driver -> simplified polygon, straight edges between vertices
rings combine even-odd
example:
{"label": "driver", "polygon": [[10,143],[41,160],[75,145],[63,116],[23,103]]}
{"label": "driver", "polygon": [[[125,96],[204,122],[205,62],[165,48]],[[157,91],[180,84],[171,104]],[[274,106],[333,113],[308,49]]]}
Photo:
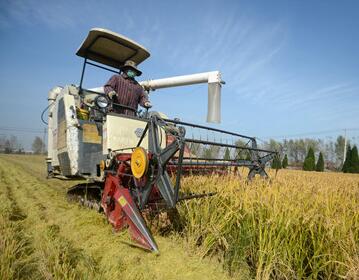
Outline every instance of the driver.
{"label": "driver", "polygon": [[136,65],[132,60],[127,60],[124,65],[120,68],[121,74],[113,75],[105,85],[104,90],[105,94],[116,103],[123,105],[127,107],[133,108],[133,110],[124,108],[114,105],[113,110],[114,112],[128,115],[135,116],[138,108],[139,103],[143,107],[148,109],[152,107],[147,94],[144,90],[135,79],[136,76],[139,76],[143,73],[137,69]]}

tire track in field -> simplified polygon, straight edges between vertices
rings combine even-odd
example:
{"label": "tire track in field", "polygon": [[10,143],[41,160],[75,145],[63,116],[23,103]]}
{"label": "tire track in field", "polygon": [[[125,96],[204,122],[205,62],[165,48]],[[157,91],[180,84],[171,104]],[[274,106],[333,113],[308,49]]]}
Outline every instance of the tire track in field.
{"label": "tire track in field", "polygon": [[19,207],[14,198],[13,195],[11,188],[8,185],[6,188],[6,195],[9,200],[10,200],[11,208],[11,213],[9,217],[9,220],[12,221],[21,221],[28,217],[26,216]]}
{"label": "tire track in field", "polygon": [[10,202],[10,211],[9,220],[12,221],[16,222],[17,221],[21,221],[27,218],[27,215],[23,213],[23,212],[19,207],[15,199],[12,191],[9,185],[6,185],[6,190],[5,194],[7,198]]}
{"label": "tire track in field", "polygon": [[[33,224],[38,224],[41,230],[37,229],[38,232],[46,232],[45,238],[49,238],[51,242],[55,241],[61,244],[61,249],[64,247],[70,255],[75,256],[75,261],[78,254],[89,264],[92,272],[97,271],[97,278],[102,279],[102,275],[105,268],[98,269],[98,262],[103,257],[96,254],[96,261],[92,253],[86,252],[87,247],[80,249],[72,245],[77,241],[72,238],[68,239],[61,234],[62,231],[66,232],[65,235],[71,234],[80,235],[84,233],[82,226],[87,224],[85,215],[84,221],[79,221],[78,215],[74,215],[74,213],[92,213],[89,215],[100,217],[101,223],[97,223],[99,228],[111,237],[116,238],[102,226],[107,222],[103,216],[95,212],[73,204],[69,204],[65,197],[65,193],[53,188],[27,172],[29,170],[24,170],[14,162],[12,162],[8,174],[7,180],[11,178],[9,184],[13,186],[26,209],[32,209],[33,215],[31,215],[34,220]],[[69,219],[62,220],[58,218],[69,217]],[[119,259],[117,266],[122,263]],[[75,262],[70,257],[71,263]],[[36,219],[37,215],[41,219]],[[80,231],[76,234],[78,228]],[[19,186],[22,186],[21,191]],[[72,231],[69,232],[69,227]],[[43,225],[45,221],[46,226]]]}
{"label": "tire track in field", "polygon": [[[63,194],[65,189],[74,185],[77,181],[73,181],[54,179],[49,179],[46,177],[47,175],[45,168],[45,157],[40,162],[38,159],[34,162],[27,160],[23,160],[23,157],[17,157],[9,157],[7,160],[11,163],[19,167],[23,171],[27,173],[32,177],[37,179],[38,182],[46,185],[51,189],[55,190],[59,193]],[[39,168],[39,165],[43,166],[43,168]]]}
{"label": "tire track in field", "polygon": [[39,216],[41,220],[47,221],[47,217],[45,213],[46,208],[38,199],[33,193],[36,192],[36,188],[33,192],[31,191],[26,191],[24,187],[26,187],[28,182],[27,181],[18,179],[18,171],[14,174],[11,170],[14,168],[7,168],[8,177],[4,176],[5,172],[1,168],[1,176],[3,181],[6,182],[6,190],[7,196],[11,202],[12,211],[13,215],[9,218],[22,220],[27,217],[19,207],[14,197],[12,189],[10,186],[19,190],[23,191],[27,197],[35,202],[36,201],[35,205],[39,210]]}
{"label": "tire track in field", "polygon": [[[122,257],[118,259],[115,265],[117,271],[113,271],[114,267],[105,260],[101,261],[104,253],[109,250],[113,251],[107,257],[105,253],[105,258],[107,258],[116,251],[111,244],[118,243],[117,237],[112,234],[112,227],[107,222],[104,216],[90,210],[68,202],[65,198],[65,192],[51,186],[29,173],[15,162],[11,162],[14,167],[10,170],[15,170],[16,176],[11,171],[9,175],[12,179],[11,184],[15,186],[23,185],[20,196],[30,210],[34,204],[38,206],[37,213],[40,207],[49,221],[47,227],[42,226],[40,231],[45,231],[51,240],[56,240],[62,231],[66,232],[66,236],[76,237],[86,235],[94,239],[92,232],[96,234],[100,240],[104,241],[104,246],[99,255],[96,249],[96,265],[101,262],[101,267],[97,269],[99,275],[105,274],[104,278],[99,276],[98,279],[113,278],[108,276],[120,276],[124,268]],[[89,223],[93,227],[90,232],[86,232],[86,227]],[[87,242],[84,248],[85,252],[91,246],[91,242]],[[92,252],[86,254],[90,259],[95,254]],[[97,223],[93,224],[93,216],[96,216]],[[32,191],[36,191],[37,195],[32,195],[28,193]],[[108,239],[113,241],[102,240],[105,235]],[[128,249],[128,245],[122,245],[124,249]],[[126,279],[137,279],[136,274],[135,276]],[[136,262],[138,262],[139,257],[136,255]],[[107,270],[112,271],[112,273],[106,273]],[[65,222],[62,218],[66,216]],[[72,237],[70,242],[75,240]],[[13,188],[19,189],[17,186]],[[37,221],[35,223],[42,223]]]}
{"label": "tire track in field", "polygon": [[[181,239],[156,237],[161,249],[161,256],[149,254],[142,250],[129,247],[125,242],[129,240],[126,232],[122,232],[120,236],[112,234],[112,228],[108,223],[104,216],[93,211],[67,202],[65,197],[66,187],[76,184],[76,181],[67,182],[48,180],[35,170],[41,170],[38,166],[43,163],[38,160],[28,168],[32,158],[24,156],[25,160],[20,157],[6,157],[7,167],[12,170],[11,174],[14,196],[28,217],[25,221],[36,237],[37,251],[42,253],[40,257],[45,268],[50,265],[45,262],[47,254],[51,254],[41,242],[52,248],[52,251],[61,252],[75,256],[67,258],[59,255],[58,262],[63,262],[67,259],[71,259],[70,263],[75,263],[79,259],[86,259],[82,263],[88,264],[77,270],[86,271],[90,276],[76,277],[88,279],[110,279],[117,278],[130,280],[139,279],[228,279],[217,263],[202,259],[191,253]],[[71,248],[84,250],[73,252]],[[41,212],[48,219],[39,216]],[[70,265],[67,270],[75,270]],[[80,258],[74,257],[80,253]],[[0,156],[0,165],[3,160]],[[95,260],[91,265],[91,260]],[[86,260],[88,256],[90,260]]]}
{"label": "tire track in field", "polygon": [[10,212],[8,216],[9,220],[14,222],[21,221],[27,218],[27,216],[18,205],[17,201],[14,197],[12,189],[9,183],[5,174],[5,169],[4,171],[0,165],[0,175],[1,181],[4,185],[4,187],[5,197],[9,200],[10,204],[10,208],[9,210]]}
{"label": "tire track in field", "polygon": [[[61,235],[61,227],[52,220],[49,222],[51,218],[47,212],[47,208],[41,201],[41,199],[45,200],[47,204],[52,204],[51,200],[47,196],[55,197],[54,190],[46,188],[33,192],[33,188],[36,184],[36,180],[24,173],[16,167],[7,166],[6,173],[2,165],[0,165],[2,177],[2,181],[6,184],[6,193],[11,205],[11,212],[10,219],[15,220],[23,220],[28,217],[30,221],[23,228],[27,233],[31,235],[34,242],[33,247],[36,248],[33,253],[37,256],[38,262],[39,270],[45,279],[51,279],[55,278],[59,279],[66,278],[73,279],[93,277],[97,268],[97,264],[93,258],[85,253],[83,249],[78,248],[69,240]],[[20,202],[22,208],[18,207]]]}
{"label": "tire track in field", "polygon": [[[61,232],[64,225],[61,221],[57,221],[57,216],[67,216],[67,212],[75,210],[88,212],[89,210],[85,208],[81,208],[76,205],[69,204],[65,197],[64,193],[52,187],[35,177],[26,170],[24,170],[15,163],[11,163],[15,166],[10,168],[9,175],[7,179],[12,178],[10,183],[17,191],[27,209],[31,209],[35,212],[33,217],[37,225],[42,225],[43,232],[46,232],[46,236],[51,242],[60,243],[60,251],[65,250],[68,255],[68,262],[76,264],[79,257],[87,262],[91,274],[95,271],[99,271],[97,261],[83,249],[73,246],[74,242],[66,238]],[[11,170],[16,170],[15,172]]]}
{"label": "tire track in field", "polygon": [[9,278],[14,279],[41,279],[36,257],[34,253],[33,239],[25,233],[23,222],[28,217],[19,206],[15,198],[12,190],[6,179],[5,172],[0,164],[0,194],[2,207],[0,213],[1,217],[1,235],[0,255],[2,268],[0,268],[0,278],[5,279]]}

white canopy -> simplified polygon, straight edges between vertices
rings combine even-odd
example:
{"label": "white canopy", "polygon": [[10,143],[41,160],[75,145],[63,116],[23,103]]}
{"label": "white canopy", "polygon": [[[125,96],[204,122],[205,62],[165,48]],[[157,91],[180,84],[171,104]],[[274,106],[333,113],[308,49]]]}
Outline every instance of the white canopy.
{"label": "white canopy", "polygon": [[150,56],[149,51],[139,44],[124,36],[108,30],[99,28],[92,28],[88,35],[76,53],[77,55],[91,60],[105,65],[119,69],[123,65],[126,60],[132,60],[138,65]]}

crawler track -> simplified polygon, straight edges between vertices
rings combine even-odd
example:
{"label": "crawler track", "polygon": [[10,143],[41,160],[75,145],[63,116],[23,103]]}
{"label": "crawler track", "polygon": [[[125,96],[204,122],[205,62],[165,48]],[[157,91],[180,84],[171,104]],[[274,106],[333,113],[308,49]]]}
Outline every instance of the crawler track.
{"label": "crawler track", "polygon": [[99,212],[102,210],[101,205],[101,200],[102,192],[103,188],[101,184],[97,183],[85,183],[81,184],[78,184],[68,189],[67,193],[67,197],[68,201],[72,202],[76,202],[83,206],[87,207],[88,208],[93,209]]}

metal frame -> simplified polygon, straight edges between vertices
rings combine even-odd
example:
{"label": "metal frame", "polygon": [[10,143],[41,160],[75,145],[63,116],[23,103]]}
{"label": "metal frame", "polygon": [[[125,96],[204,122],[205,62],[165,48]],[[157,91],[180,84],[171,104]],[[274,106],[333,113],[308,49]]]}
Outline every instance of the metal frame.
{"label": "metal frame", "polygon": [[113,70],[113,69],[102,66],[95,63],[89,62],[88,63],[87,58],[84,58],[84,60],[81,75],[79,89],[80,87],[80,92],[83,88],[82,87],[85,71],[86,69],[86,65],[88,64],[93,66],[99,68],[112,72],[116,74],[120,74],[121,72],[121,70],[117,71]]}
{"label": "metal frame", "polygon": [[[238,167],[243,166],[249,168],[248,180],[250,180],[257,174],[264,178],[268,178],[265,168],[266,163],[274,158],[277,152],[257,148],[256,138],[205,126],[183,122],[177,120],[163,119],[156,115],[154,115],[149,118],[146,126],[136,146],[140,146],[146,134],[148,134],[148,150],[150,157],[150,161],[155,169],[154,173],[155,179],[147,181],[146,186],[140,190],[139,203],[141,209],[145,208],[148,202],[149,196],[153,187],[157,186],[168,208],[174,208],[177,202],[181,200],[213,195],[213,193],[205,194],[192,194],[185,197],[180,197],[179,194],[181,184],[180,183],[184,168],[192,167],[194,169],[202,167]],[[166,127],[169,123],[219,132],[225,134],[236,136],[250,140],[252,146],[239,146],[228,144],[202,140],[185,138],[186,131],[184,126],[177,126],[177,133],[173,142],[163,149],[159,146],[159,134],[160,128]],[[193,158],[185,157],[184,154],[186,143],[197,143],[205,145],[215,145],[223,147],[229,147],[241,150],[246,150],[250,152],[251,156],[251,160],[237,159],[227,160],[216,158]],[[174,186],[167,171],[172,169],[176,169],[176,178]],[[266,153],[264,156],[260,156],[259,152]],[[174,155],[178,152],[178,156]]]}
{"label": "metal frame", "polygon": [[[225,164],[223,159],[203,158],[196,158],[197,162],[193,162],[190,157],[190,161],[183,161],[183,155],[178,158],[178,161],[174,161],[171,163],[175,165],[198,166],[210,166],[217,167],[221,166],[226,167],[238,167],[242,166],[249,167],[250,170],[248,175],[248,179],[251,180],[258,174],[262,177],[268,178],[269,176],[265,171],[265,167],[266,163],[274,158],[277,152],[272,151],[263,149],[259,149],[255,137],[245,135],[214,128],[206,126],[184,122],[177,120],[164,119],[164,121],[178,125],[183,125],[188,127],[204,129],[210,131],[217,132],[228,135],[236,136],[240,138],[248,139],[251,144],[251,147],[244,146],[240,146],[224,143],[215,142],[211,141],[207,141],[199,139],[193,139],[185,138],[184,141],[186,143],[196,143],[200,144],[217,146],[222,147],[234,148],[240,150],[247,150],[251,156],[250,160],[237,159],[233,160],[228,160]],[[264,156],[260,156],[259,152],[268,153]],[[199,162],[199,160],[206,161],[204,162]]]}
{"label": "metal frame", "polygon": [[[100,54],[87,50],[86,53],[84,60],[81,76],[80,83],[80,91],[82,88],[83,80],[86,67],[87,64],[103,69],[117,74],[121,72],[121,70],[116,71],[110,68],[105,67],[91,62],[88,62],[87,53],[93,53],[99,56],[101,56]],[[90,49],[95,43],[98,39],[103,38],[110,40],[108,37],[104,36],[99,36],[89,45],[88,49]],[[123,43],[125,46],[133,50],[137,53],[136,50]]]}

